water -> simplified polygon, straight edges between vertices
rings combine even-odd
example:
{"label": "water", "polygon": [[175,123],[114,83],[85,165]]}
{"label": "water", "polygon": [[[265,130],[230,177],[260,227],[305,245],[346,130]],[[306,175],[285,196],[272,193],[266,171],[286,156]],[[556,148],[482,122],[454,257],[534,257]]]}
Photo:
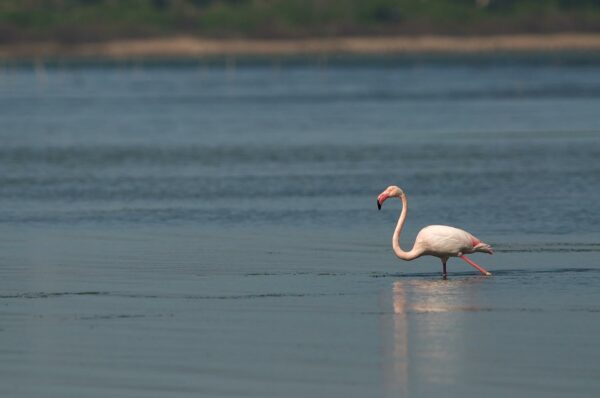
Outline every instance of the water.
{"label": "water", "polygon": [[[387,59],[320,61],[106,65],[3,66],[0,70],[0,321],[0,394],[13,397],[123,397],[270,396],[387,397],[470,396],[587,397],[600,394],[600,283],[598,207],[600,200],[600,62],[586,57],[560,61],[555,58]],[[378,213],[374,198],[391,183],[406,190],[411,209],[401,243],[408,248],[420,228],[431,223],[462,226],[497,249],[495,256],[475,255],[471,258],[495,274],[485,279],[460,260],[449,261],[450,279],[441,281],[439,260],[425,257],[407,264],[394,259],[389,242],[401,206],[390,201]]]}

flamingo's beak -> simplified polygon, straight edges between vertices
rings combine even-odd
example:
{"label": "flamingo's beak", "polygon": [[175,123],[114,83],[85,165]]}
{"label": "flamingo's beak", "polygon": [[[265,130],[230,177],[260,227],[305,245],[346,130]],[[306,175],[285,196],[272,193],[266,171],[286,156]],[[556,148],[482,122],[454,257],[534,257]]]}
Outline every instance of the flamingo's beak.
{"label": "flamingo's beak", "polygon": [[379,195],[377,199],[377,204],[378,210],[380,210],[383,203],[389,196],[385,193],[383,193]]}

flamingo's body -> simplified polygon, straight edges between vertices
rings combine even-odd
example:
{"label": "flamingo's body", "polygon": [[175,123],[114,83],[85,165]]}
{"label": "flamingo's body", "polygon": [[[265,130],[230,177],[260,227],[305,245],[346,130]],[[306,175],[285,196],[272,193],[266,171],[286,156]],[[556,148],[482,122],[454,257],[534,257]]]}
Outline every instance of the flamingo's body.
{"label": "flamingo's body", "polygon": [[422,229],[417,236],[415,242],[415,246],[418,246],[423,251],[423,255],[431,255],[442,258],[455,257],[476,252],[481,252],[492,253],[491,247],[487,244],[483,243],[478,239],[466,231],[454,227],[439,225],[431,225]]}
{"label": "flamingo's body", "polygon": [[401,214],[392,239],[392,244],[395,254],[400,258],[407,261],[426,255],[434,256],[441,259],[443,266],[443,275],[446,276],[446,263],[449,257],[459,257],[476,268],[482,273],[486,275],[492,275],[490,273],[470,260],[464,255],[476,252],[481,252],[493,254],[493,250],[490,245],[483,242],[471,234],[465,231],[454,227],[439,225],[433,225],[423,228],[417,235],[413,248],[407,252],[401,249],[399,243],[400,234],[406,218],[408,205],[406,196],[402,190],[395,186],[390,186],[384,192],[380,194],[377,200],[378,208],[381,208],[382,203],[387,199],[391,197],[399,197],[402,201],[403,205]]}

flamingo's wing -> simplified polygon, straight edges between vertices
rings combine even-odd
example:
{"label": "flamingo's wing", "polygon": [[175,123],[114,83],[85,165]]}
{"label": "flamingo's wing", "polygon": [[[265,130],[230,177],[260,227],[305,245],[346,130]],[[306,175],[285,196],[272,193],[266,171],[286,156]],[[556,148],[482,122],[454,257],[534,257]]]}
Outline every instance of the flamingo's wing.
{"label": "flamingo's wing", "polygon": [[433,225],[424,228],[420,231],[417,237],[417,242],[430,253],[442,256],[455,256],[465,251],[473,249],[473,237],[465,231],[454,227],[439,225]]}

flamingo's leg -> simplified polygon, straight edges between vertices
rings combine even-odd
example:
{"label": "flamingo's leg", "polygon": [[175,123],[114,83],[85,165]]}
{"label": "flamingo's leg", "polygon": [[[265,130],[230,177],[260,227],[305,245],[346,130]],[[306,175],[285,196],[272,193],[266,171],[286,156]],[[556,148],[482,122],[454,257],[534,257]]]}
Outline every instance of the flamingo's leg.
{"label": "flamingo's leg", "polygon": [[468,258],[464,255],[461,255],[460,258],[478,270],[483,274],[487,276],[491,276],[492,274]]}
{"label": "flamingo's leg", "polygon": [[443,275],[442,273],[443,279],[445,279],[447,278],[447,267],[446,269],[447,258],[442,258],[443,270]]}

